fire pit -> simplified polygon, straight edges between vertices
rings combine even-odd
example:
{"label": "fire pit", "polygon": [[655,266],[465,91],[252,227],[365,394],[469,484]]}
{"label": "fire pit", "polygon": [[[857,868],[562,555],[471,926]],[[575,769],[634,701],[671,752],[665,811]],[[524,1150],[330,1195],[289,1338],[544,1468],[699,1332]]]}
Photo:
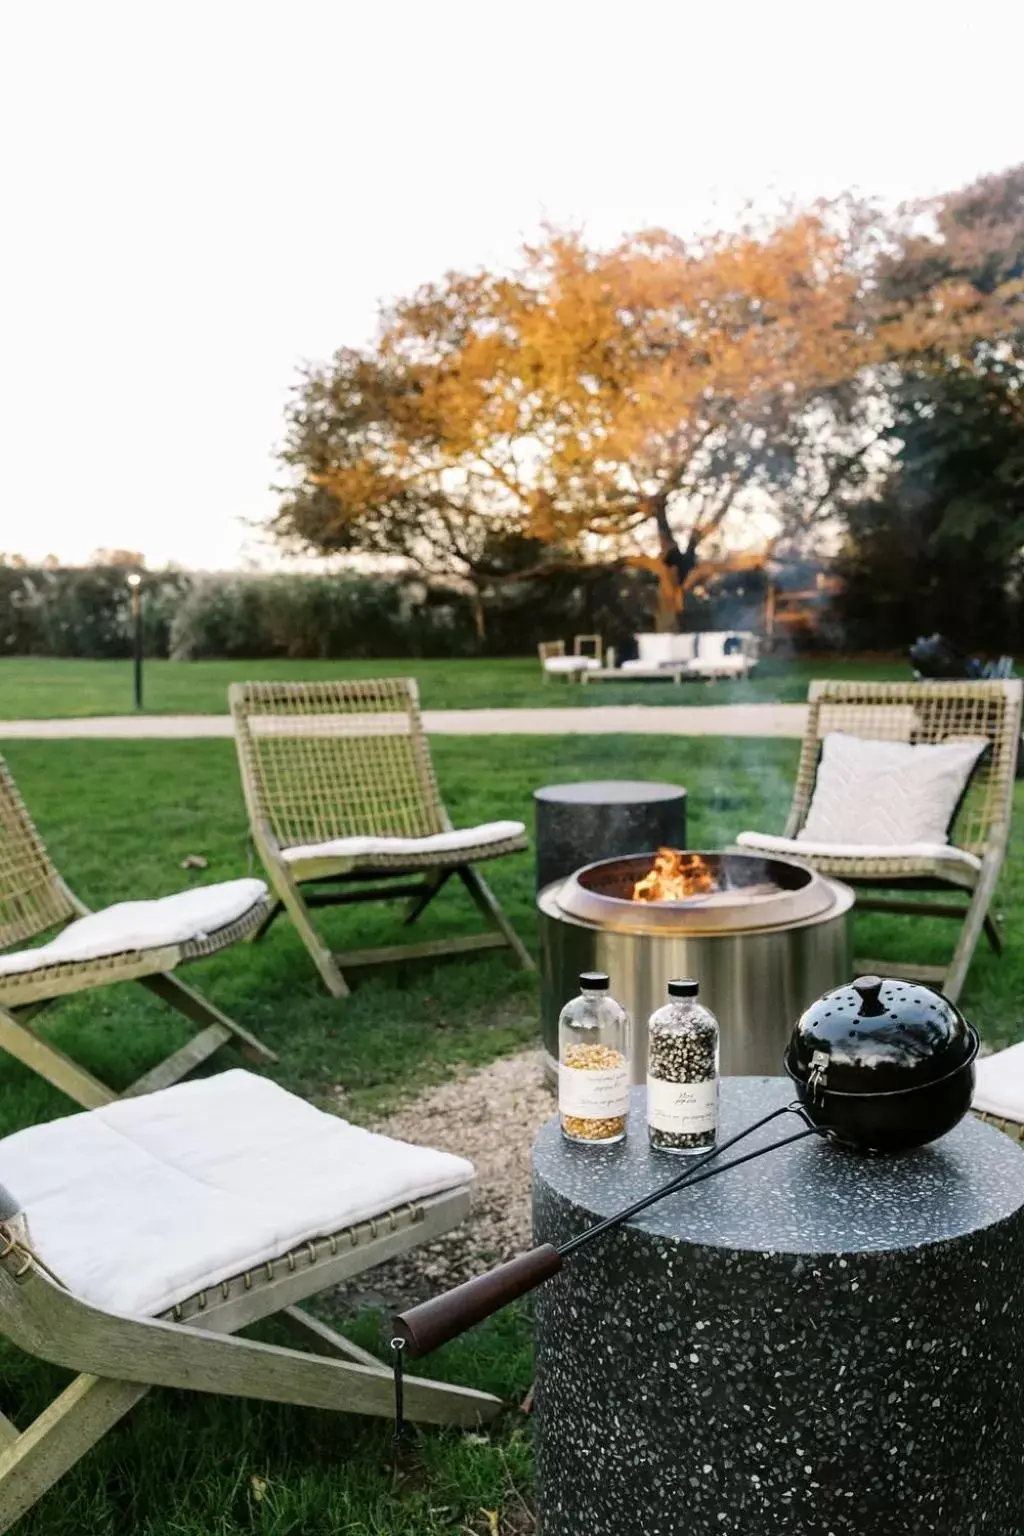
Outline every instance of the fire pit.
{"label": "fire pit", "polygon": [[849,979],[852,963],[848,918],[854,900],[852,891],[795,861],[740,852],[662,850],[598,862],[544,888],[538,895],[542,956],[542,1032],[551,1070],[557,1061],[557,1019],[562,1006],[576,991],[580,971],[607,970],[616,995],[634,1016],[632,1080],[644,1082],[646,1067],[646,1017],[664,1000],[668,980],[677,975],[696,975],[722,1026],[722,1072],[732,1075],[777,1074],[795,1017],[816,997]]}

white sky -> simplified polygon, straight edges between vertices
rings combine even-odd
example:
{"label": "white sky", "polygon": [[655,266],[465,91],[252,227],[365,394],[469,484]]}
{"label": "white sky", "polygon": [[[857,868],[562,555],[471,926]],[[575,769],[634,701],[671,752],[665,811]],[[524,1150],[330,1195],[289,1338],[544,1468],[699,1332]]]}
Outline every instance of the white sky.
{"label": "white sky", "polygon": [[286,394],[299,362],[369,338],[378,304],[453,266],[507,261],[544,218],[582,223],[596,241],[654,223],[683,231],[768,190],[808,197],[853,187],[893,199],[939,191],[1024,158],[1024,119],[1018,99],[1024,8],[1017,0],[865,0],[837,5],[777,0],[739,4],[644,0],[332,0],[85,0],[5,0],[0,24],[0,551],[83,560],[98,546],[142,549],[149,562],[225,567],[260,553],[243,520],[268,516]]}

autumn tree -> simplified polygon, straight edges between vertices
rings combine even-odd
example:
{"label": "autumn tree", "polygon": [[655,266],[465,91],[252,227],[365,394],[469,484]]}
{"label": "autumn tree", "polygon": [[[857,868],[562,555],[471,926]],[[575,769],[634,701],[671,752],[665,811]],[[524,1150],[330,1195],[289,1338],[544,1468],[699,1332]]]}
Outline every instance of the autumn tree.
{"label": "autumn tree", "polygon": [[1020,605],[1024,515],[1024,165],[986,178],[914,212],[928,222],[879,268],[879,301],[920,317],[925,308],[940,316],[952,298],[962,306],[961,342],[953,347],[943,323],[938,341],[921,325],[917,346],[906,350],[890,396],[893,451],[890,468],[870,496],[847,508],[848,536],[841,563],[846,583],[844,606],[851,632],[873,631],[877,643],[903,643],[936,628],[965,644],[999,649],[1009,647],[1014,604]]}
{"label": "autumn tree", "polygon": [[[894,291],[879,305],[873,271],[883,242],[853,206],[821,206],[768,227],[683,242],[661,232],[638,236],[609,251],[591,251],[578,236],[551,231],[512,274],[451,274],[390,310],[373,349],[340,351],[329,366],[309,370],[293,398],[283,459],[294,476],[275,523],[278,533],[317,549],[394,557],[433,576],[458,577],[473,588],[482,622],[482,594],[495,583],[572,566],[628,564],[657,576],[661,624],[677,623],[687,591],[706,578],[730,549],[728,564],[760,563],[756,531],[765,514],[785,503],[806,517],[825,508],[838,487],[867,472],[872,449],[891,424],[877,412],[878,380],[895,355],[922,343],[922,320]],[[940,345],[965,307],[962,295],[929,332],[928,345]]]}

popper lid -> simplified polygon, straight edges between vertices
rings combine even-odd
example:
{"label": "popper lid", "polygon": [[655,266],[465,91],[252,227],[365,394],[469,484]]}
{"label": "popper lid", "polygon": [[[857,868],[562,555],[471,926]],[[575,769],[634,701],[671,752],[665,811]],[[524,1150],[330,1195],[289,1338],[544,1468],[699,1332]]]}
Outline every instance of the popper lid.
{"label": "popper lid", "polygon": [[806,1082],[813,1075],[820,1086],[832,1092],[858,1094],[899,1092],[939,1080],[974,1058],[978,1047],[977,1034],[955,1005],[933,988],[908,980],[865,975],[824,995],[805,1011],[794,1029],[786,1055],[786,1068],[796,1080]]}

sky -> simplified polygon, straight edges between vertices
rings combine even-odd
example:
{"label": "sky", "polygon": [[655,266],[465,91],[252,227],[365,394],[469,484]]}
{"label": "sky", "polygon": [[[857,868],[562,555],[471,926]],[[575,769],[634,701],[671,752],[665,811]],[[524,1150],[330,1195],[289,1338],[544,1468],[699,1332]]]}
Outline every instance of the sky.
{"label": "sky", "polygon": [[285,403],[300,364],[372,337],[378,306],[451,268],[507,263],[544,220],[581,226],[595,242],[654,225],[684,233],[751,200],[828,195],[852,188],[893,201],[939,192],[1024,159],[1018,80],[1024,45],[1024,6],[999,0],[886,0],[847,5],[626,0],[332,0],[87,0],[5,0],[0,22],[0,552],[84,562],[97,547],[142,550],[148,562],[217,568],[273,563],[277,554],[258,526],[272,514]]}

